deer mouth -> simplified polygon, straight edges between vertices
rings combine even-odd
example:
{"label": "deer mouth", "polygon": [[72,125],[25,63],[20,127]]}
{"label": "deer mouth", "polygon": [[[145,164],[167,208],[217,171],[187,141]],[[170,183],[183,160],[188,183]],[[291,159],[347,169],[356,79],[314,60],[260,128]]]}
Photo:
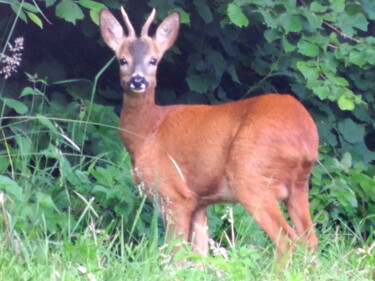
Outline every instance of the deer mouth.
{"label": "deer mouth", "polygon": [[127,84],[128,88],[129,88],[134,92],[138,93],[142,93],[145,92],[146,88],[148,87],[149,83],[144,77],[140,76],[133,76]]}

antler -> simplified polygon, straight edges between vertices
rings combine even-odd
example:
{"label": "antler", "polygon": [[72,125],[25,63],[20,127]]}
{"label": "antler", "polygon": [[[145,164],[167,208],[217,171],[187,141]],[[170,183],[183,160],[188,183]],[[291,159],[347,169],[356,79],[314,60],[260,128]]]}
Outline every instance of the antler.
{"label": "antler", "polygon": [[122,15],[128,31],[128,37],[136,37],[136,35],[133,27],[128,17],[128,16],[123,7],[121,7],[121,9]]}
{"label": "antler", "polygon": [[155,15],[155,9],[153,9],[150,15],[146,21],[143,27],[142,26],[141,37],[148,36],[148,30],[150,26],[154,19]]}

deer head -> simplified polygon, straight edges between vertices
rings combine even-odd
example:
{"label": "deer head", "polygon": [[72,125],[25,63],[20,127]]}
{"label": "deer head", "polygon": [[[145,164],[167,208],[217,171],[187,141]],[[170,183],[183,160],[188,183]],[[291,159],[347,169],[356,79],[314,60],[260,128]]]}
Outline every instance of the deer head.
{"label": "deer head", "polygon": [[148,34],[149,27],[153,21],[155,16],[155,10],[154,8],[142,28],[141,35],[137,37],[134,29],[124,9],[121,7],[122,15],[128,32],[127,36],[119,23],[109,10],[105,9],[100,12],[100,27],[102,36],[105,42],[115,53],[120,65],[121,86],[127,94],[132,94],[143,93],[149,90],[153,90],[156,86],[156,76],[157,66],[165,51],[172,46],[177,36],[180,23],[180,18],[179,13],[175,12],[166,17],[158,27],[154,36],[150,37]]}

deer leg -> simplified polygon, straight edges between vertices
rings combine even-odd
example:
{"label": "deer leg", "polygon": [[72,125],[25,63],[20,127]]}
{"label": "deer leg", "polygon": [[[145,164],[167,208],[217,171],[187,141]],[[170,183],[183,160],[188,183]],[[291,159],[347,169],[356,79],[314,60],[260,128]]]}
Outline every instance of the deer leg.
{"label": "deer leg", "polygon": [[295,231],[290,226],[280,210],[277,199],[271,195],[265,196],[262,198],[257,194],[250,194],[248,193],[244,196],[239,196],[240,202],[253,217],[254,219],[276,245],[277,255],[279,262],[291,251],[294,251],[294,248],[291,243],[297,238]]}
{"label": "deer leg", "polygon": [[191,223],[191,227],[190,240],[192,244],[192,248],[194,252],[198,253],[204,256],[208,256],[208,249],[209,251],[208,244],[209,234],[208,227],[206,211],[208,206],[199,206],[193,213]]}
{"label": "deer leg", "polygon": [[[187,201],[183,202],[177,202],[179,201],[170,202],[166,204],[162,204],[161,208],[161,212],[163,216],[164,225],[167,234],[166,241],[170,242],[174,239],[179,239],[183,242],[188,242],[189,237],[191,222],[193,214],[193,210],[195,209],[195,205],[190,202]],[[175,251],[178,250],[179,247],[176,247]]]}
{"label": "deer leg", "polygon": [[310,250],[316,251],[318,246],[318,241],[316,237],[313,224],[311,219],[309,210],[308,193],[308,182],[306,181],[299,185],[294,184],[292,189],[286,201],[285,201],[287,208],[289,214],[295,226],[298,235],[302,240],[306,242]]}

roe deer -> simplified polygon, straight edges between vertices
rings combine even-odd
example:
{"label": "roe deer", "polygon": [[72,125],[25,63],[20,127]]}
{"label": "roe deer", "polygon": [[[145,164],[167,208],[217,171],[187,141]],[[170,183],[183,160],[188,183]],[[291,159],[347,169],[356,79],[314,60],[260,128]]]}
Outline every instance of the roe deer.
{"label": "roe deer", "polygon": [[[318,133],[314,122],[304,106],[291,95],[269,94],[219,105],[181,105],[161,106],[155,105],[155,94],[157,66],[165,51],[173,45],[178,33],[180,22],[179,13],[175,12],[166,17],[158,27],[153,38],[147,34],[155,15],[154,9],[142,28],[141,35],[137,36],[125,10],[121,8],[128,34],[125,34],[122,27],[109,10],[102,10],[100,16],[100,27],[102,36],[105,42],[115,53],[120,65],[121,86],[124,92],[124,97],[119,126],[119,133],[132,161],[135,182],[142,185],[147,195],[154,198],[157,192],[164,223],[170,234],[178,235],[182,240],[191,242],[194,251],[203,255],[208,255],[208,229],[206,211],[208,204],[228,202],[237,202],[243,205],[261,227],[275,243],[279,259],[295,248],[292,242],[302,240],[311,250],[316,250],[318,243],[309,213],[308,192],[309,188],[308,183],[312,168],[318,156]],[[295,230],[290,226],[279,208],[278,201],[283,201],[295,226]]]}

